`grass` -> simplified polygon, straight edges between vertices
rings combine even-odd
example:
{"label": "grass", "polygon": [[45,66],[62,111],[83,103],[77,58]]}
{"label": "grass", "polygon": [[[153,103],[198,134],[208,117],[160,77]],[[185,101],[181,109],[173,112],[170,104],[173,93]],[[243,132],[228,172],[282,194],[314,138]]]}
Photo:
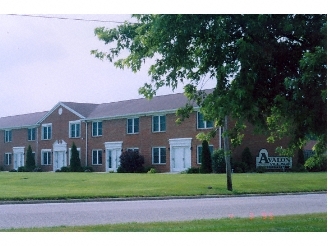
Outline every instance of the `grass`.
{"label": "grass", "polygon": [[70,227],[66,226],[57,227],[41,228],[14,229],[1,231],[12,232],[327,232],[327,213],[317,213],[315,214],[295,215],[268,217],[242,218],[229,218],[205,220],[197,220],[181,222],[164,222],[142,223],[111,224],[105,225],[81,226]]}
{"label": "grass", "polygon": [[19,200],[42,199],[71,199],[137,197],[183,196],[212,195],[250,194],[273,193],[304,192],[323,191],[327,191],[327,174],[322,172],[318,173],[264,173],[232,174],[233,188],[232,192],[226,189],[226,174],[131,174],[109,173],[56,173],[52,172],[36,173],[22,173],[0,172],[0,200]]}

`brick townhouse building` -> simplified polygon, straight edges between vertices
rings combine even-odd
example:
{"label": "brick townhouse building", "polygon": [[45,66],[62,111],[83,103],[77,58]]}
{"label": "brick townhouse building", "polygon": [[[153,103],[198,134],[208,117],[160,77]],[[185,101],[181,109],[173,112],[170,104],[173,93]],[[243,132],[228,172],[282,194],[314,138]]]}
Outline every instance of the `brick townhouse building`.
{"label": "brick townhouse building", "polygon": [[[49,111],[0,118],[0,166],[5,170],[17,169],[25,164],[25,154],[29,145],[30,145],[34,154],[37,166],[41,167],[42,171],[53,171],[69,165],[71,147],[74,142],[78,149],[82,166],[92,166],[94,171],[101,172],[116,171],[119,164],[119,156],[123,150],[138,150],[145,159],[145,166],[154,168],[160,172],[180,172],[192,167],[200,167],[201,142],[195,138],[199,132],[210,130],[213,126],[212,122],[205,121],[195,106],[194,111],[181,125],[176,124],[176,109],[185,106],[188,101],[183,93],[155,97],[151,100],[143,99],[136,99],[110,103],[97,104],[66,102],[59,102]],[[283,141],[272,144],[267,143],[265,136],[252,134],[252,130],[249,126],[245,133],[245,139],[242,144],[232,151],[232,161],[240,161],[242,152],[245,147],[250,148],[254,161],[260,150],[264,148],[270,153],[274,155],[275,147],[287,144]],[[220,131],[209,143],[211,150],[224,147]]]}

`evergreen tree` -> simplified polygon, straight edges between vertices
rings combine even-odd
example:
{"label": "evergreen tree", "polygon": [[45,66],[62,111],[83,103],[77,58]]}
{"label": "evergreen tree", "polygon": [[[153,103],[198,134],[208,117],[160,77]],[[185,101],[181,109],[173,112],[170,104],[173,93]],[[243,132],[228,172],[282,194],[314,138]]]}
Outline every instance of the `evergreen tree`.
{"label": "evergreen tree", "polygon": [[32,171],[34,170],[36,166],[35,163],[35,159],[33,155],[31,146],[29,144],[26,154],[26,161],[25,165],[26,171]]}
{"label": "evergreen tree", "polygon": [[80,160],[79,153],[76,146],[74,142],[73,143],[71,149],[70,167],[70,170],[73,172],[78,172],[82,171],[81,161]]}
{"label": "evergreen tree", "polygon": [[201,169],[203,173],[212,173],[212,162],[211,155],[208,143],[208,141],[204,140],[202,142],[202,156],[201,165]]}

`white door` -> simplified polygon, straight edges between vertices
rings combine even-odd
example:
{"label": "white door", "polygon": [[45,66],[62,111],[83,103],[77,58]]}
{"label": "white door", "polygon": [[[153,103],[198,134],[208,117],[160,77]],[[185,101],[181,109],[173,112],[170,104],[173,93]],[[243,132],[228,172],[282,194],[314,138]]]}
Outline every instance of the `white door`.
{"label": "white door", "polygon": [[106,152],[106,171],[112,171],[116,172],[118,167],[119,167],[120,163],[120,161],[121,149],[107,149]]}
{"label": "white door", "polygon": [[180,172],[185,170],[186,168],[185,156],[186,152],[186,147],[174,147],[172,151],[173,151],[173,156],[171,161],[172,161],[173,168],[172,169],[173,172]]}
{"label": "white door", "polygon": [[14,156],[14,169],[16,169],[16,170],[20,167],[24,166],[24,157],[23,153],[15,153]]}
{"label": "white door", "polygon": [[24,147],[15,147],[13,148],[14,160],[14,169],[17,170],[19,169],[17,168],[24,166]]}
{"label": "white door", "polygon": [[66,152],[64,151],[55,151],[54,156],[54,162],[55,170],[61,169],[62,167],[66,166],[66,160],[65,156]]}

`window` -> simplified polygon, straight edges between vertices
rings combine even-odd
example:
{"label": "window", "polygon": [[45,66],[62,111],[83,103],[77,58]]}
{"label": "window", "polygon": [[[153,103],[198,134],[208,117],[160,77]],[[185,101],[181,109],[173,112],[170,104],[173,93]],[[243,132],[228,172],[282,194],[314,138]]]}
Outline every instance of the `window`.
{"label": "window", "polygon": [[102,163],[102,150],[93,150],[92,153],[92,164],[95,165],[101,165]]}
{"label": "window", "polygon": [[28,141],[35,141],[36,139],[36,128],[29,128],[28,131]]}
{"label": "window", "polygon": [[129,118],[131,119],[127,119],[127,132],[128,134],[132,134],[139,133],[139,118]]}
{"label": "window", "polygon": [[[202,156],[202,146],[197,146],[197,163],[200,164],[201,164]],[[214,149],[213,145],[209,145],[209,147],[211,155],[213,154]]]}
{"label": "window", "polygon": [[197,114],[197,128],[199,129],[203,129],[212,128],[213,126],[213,121],[205,121],[203,116],[199,111]]}
{"label": "window", "polygon": [[152,150],[152,163],[155,164],[165,164],[166,162],[166,148],[164,147],[154,147]]}
{"label": "window", "polygon": [[5,165],[10,165],[12,162],[12,154],[10,153],[5,153]]}
{"label": "window", "polygon": [[81,125],[80,121],[76,121],[74,122],[70,122],[69,125],[69,137],[72,138],[79,138],[81,135]]}
{"label": "window", "polygon": [[51,150],[41,150],[42,165],[51,165]]}
{"label": "window", "polygon": [[139,148],[127,148],[127,151],[133,151],[139,153]]}
{"label": "window", "polygon": [[162,132],[166,131],[166,116],[164,115],[160,116],[153,116],[153,122],[152,126],[153,124],[152,130],[153,128],[153,132]]}
{"label": "window", "polygon": [[93,122],[92,125],[92,136],[102,136],[102,122],[98,121],[100,122]]}
{"label": "window", "polygon": [[11,142],[12,140],[12,130],[5,130],[5,136],[4,134],[5,138],[5,142],[8,143],[6,142]]}
{"label": "window", "polygon": [[42,126],[42,140],[47,140],[51,139],[52,135],[52,124],[45,124],[43,125]]}

